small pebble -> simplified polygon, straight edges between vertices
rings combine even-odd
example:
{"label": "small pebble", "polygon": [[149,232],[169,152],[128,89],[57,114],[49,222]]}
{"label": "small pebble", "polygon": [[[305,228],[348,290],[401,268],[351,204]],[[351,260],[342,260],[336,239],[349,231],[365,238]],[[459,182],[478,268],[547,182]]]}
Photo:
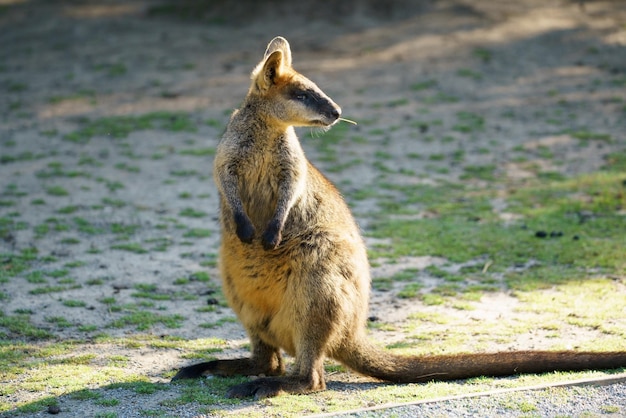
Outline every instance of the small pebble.
{"label": "small pebble", "polygon": [[60,407],[57,405],[49,405],[48,408],[47,412],[50,414],[54,414],[55,415],[60,413],[61,411]]}

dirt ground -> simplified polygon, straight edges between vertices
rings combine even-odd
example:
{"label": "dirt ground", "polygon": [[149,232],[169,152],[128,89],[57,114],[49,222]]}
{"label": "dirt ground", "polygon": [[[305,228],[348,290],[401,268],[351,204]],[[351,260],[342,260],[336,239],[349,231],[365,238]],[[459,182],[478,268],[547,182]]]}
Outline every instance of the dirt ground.
{"label": "dirt ground", "polygon": [[[494,165],[497,176],[514,180],[535,175],[512,158],[515,149],[550,150],[554,158],[541,160],[545,170],[571,175],[598,170],[607,154],[624,149],[626,85],[626,3],[617,1],[443,1],[254,2],[56,1],[0,0],[0,202],[0,215],[15,220],[17,226],[0,239],[0,253],[7,254],[36,246],[39,256],[52,256],[56,261],[35,267],[47,272],[58,271],[77,260],[65,282],[51,274],[48,283],[67,287],[58,293],[32,294],[38,284],[14,280],[0,284],[3,311],[30,310],[32,323],[50,327],[59,339],[86,337],[76,326],[52,327],[49,318],[64,318],[71,324],[90,325],[115,337],[138,333],[133,326],[109,327],[124,313],[113,312],[100,301],[114,297],[119,305],[136,303],[137,284],[157,287],[164,295],[179,292],[202,296],[195,300],[165,300],[156,302],[163,313],[184,317],[177,329],[156,322],[147,332],[156,335],[175,335],[190,339],[203,334],[228,340],[236,355],[246,335],[227,308],[196,315],[193,310],[207,303],[207,288],[220,283],[213,262],[218,247],[217,194],[211,176],[213,149],[229,116],[248,90],[249,74],[272,37],[283,34],[291,42],[295,68],[312,79],[342,107],[345,116],[360,123],[349,131],[366,141],[335,143],[338,161],[328,161],[307,131],[300,131],[307,154],[347,195],[376,186],[381,172],[372,168],[379,152],[388,153],[395,167],[414,171],[415,176],[386,175],[388,181],[415,184],[458,180],[468,166]],[[163,128],[161,118],[149,129],[130,129],[126,137],[116,138],[114,122],[92,135],[82,131],[91,122],[124,115],[142,115],[154,112],[182,113],[193,129]],[[162,373],[187,363],[175,350],[145,350],[133,356],[128,370],[163,382]],[[463,111],[479,112],[486,122],[481,134],[464,143],[451,131],[451,141],[422,141],[418,139],[452,124]],[[395,299],[390,292],[375,292],[372,301],[372,315],[393,323],[420,309],[420,304]],[[506,314],[514,309],[515,299],[504,293],[486,297],[472,313],[477,319]],[[443,259],[424,257],[374,267],[374,277],[388,276],[407,267],[422,268],[443,263]],[[375,198],[350,202],[364,231],[378,208]],[[597,132],[615,139],[581,147],[573,132]],[[116,248],[125,232],[131,244],[140,244],[145,251]],[[207,271],[212,281],[181,281],[200,271]],[[541,340],[520,340],[517,344],[525,349],[546,346]],[[416,125],[426,114],[441,124],[427,129]],[[460,150],[466,158],[459,164],[446,157]],[[335,164],[357,160],[361,162],[333,171]],[[208,329],[199,325],[220,320],[222,325]],[[81,310],[63,301],[85,301]],[[84,132],[81,140],[67,140],[75,132]],[[124,347],[110,346],[111,353],[124,352]],[[408,158],[414,152],[425,158]]]}

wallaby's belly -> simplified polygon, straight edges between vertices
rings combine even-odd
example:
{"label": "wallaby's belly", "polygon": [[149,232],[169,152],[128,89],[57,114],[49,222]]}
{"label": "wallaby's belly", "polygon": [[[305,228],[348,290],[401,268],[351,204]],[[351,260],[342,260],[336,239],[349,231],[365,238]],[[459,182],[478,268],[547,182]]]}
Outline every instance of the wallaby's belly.
{"label": "wallaby's belly", "polygon": [[295,345],[293,335],[293,316],[289,313],[285,312],[289,305],[285,302],[290,290],[288,286],[293,270],[289,267],[290,261],[284,257],[273,257],[263,250],[259,243],[247,244],[240,242],[236,236],[223,237],[220,264],[224,292],[229,304],[247,329],[252,330],[268,344],[282,348],[289,353],[293,354]]}

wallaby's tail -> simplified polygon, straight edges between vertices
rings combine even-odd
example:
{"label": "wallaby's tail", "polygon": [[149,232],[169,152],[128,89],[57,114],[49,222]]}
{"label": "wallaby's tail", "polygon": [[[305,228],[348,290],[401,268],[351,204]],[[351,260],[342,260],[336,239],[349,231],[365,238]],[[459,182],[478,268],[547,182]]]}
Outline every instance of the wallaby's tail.
{"label": "wallaby's tail", "polygon": [[342,351],[339,360],[352,369],[362,374],[393,382],[406,383],[425,382],[433,380],[452,380],[483,376],[506,376],[520,374],[549,372],[554,371],[571,371],[613,369],[626,367],[626,351],[619,352],[525,351],[427,356],[399,356],[380,349],[363,338],[348,350]]}

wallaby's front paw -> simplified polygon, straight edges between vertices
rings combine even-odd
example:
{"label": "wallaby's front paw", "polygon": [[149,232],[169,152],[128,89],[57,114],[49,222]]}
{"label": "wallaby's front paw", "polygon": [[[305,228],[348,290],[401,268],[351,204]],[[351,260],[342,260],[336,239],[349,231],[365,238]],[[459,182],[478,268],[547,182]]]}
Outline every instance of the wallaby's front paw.
{"label": "wallaby's front paw", "polygon": [[271,222],[265,231],[262,236],[262,244],[265,250],[271,250],[276,249],[279,245],[282,239],[282,237],[280,225],[274,222]]}
{"label": "wallaby's front paw", "polygon": [[241,213],[236,213],[234,216],[236,227],[236,233],[239,239],[243,242],[248,244],[252,242],[254,235],[255,231],[254,227],[249,219],[245,214]]}

